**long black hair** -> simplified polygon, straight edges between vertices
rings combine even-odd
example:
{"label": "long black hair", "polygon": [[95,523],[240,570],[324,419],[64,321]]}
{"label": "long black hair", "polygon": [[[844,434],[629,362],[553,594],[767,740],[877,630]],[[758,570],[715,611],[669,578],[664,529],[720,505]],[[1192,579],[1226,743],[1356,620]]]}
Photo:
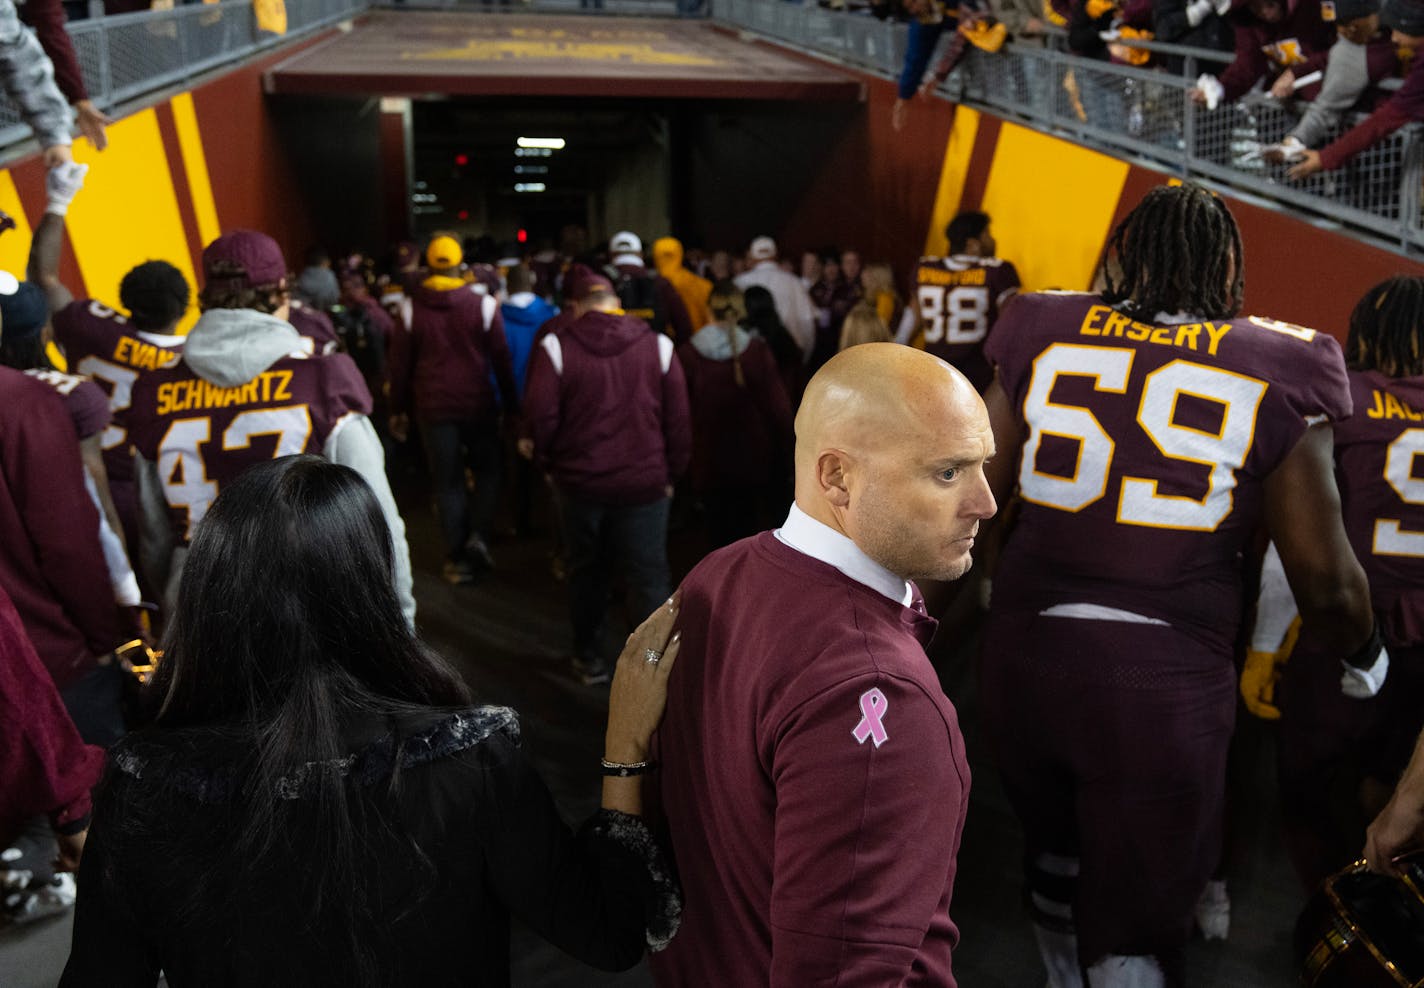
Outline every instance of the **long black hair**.
{"label": "long black hair", "polygon": [[1234,218],[1220,198],[1200,186],[1186,182],[1178,186],[1161,186],[1152,190],[1113,231],[1104,262],[1104,300],[1140,317],[1153,318],[1158,313],[1185,313],[1211,319],[1232,319],[1241,309],[1244,285],[1244,262],[1241,236]]}
{"label": "long black hair", "polygon": [[[342,766],[349,766],[351,724],[392,722],[395,716],[469,704],[468,690],[451,668],[423,647],[405,622],[393,584],[391,536],[376,498],[359,473],[312,455],[286,457],[254,466],[223,490],[197,528],[186,562],[160,665],[150,689],[159,710],[153,728],[134,739],[184,752],[183,771],[146,773],[130,817],[116,822],[134,839],[151,841],[167,820],[182,816],[194,773],[205,779],[207,801],[221,804],[217,818],[193,811],[217,830],[175,829],[170,859],[192,864],[193,882],[173,912],[180,925],[233,930],[232,905],[276,897],[297,905],[302,927],[331,939],[331,973],[343,984],[378,984],[383,893],[373,878],[369,853],[392,827],[385,815],[369,813]],[[427,862],[411,840],[411,865],[416,872]],[[392,772],[386,796],[397,795],[399,771]]]}
{"label": "long black hair", "polygon": [[1424,277],[1395,276],[1371,288],[1358,302],[1351,315],[1345,350],[1348,367],[1357,370],[1377,370],[1391,378],[1424,376],[1424,349],[1421,345],[1421,337],[1424,333]]}

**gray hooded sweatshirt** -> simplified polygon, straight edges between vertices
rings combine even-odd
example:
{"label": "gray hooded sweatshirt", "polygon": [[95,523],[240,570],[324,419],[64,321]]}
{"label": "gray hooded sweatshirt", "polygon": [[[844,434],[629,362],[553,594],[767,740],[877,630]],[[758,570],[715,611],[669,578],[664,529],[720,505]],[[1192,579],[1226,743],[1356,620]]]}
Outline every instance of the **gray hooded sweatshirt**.
{"label": "gray hooded sweatshirt", "polygon": [[[303,339],[289,322],[251,309],[216,309],[205,312],[187,335],[183,361],[196,375],[221,387],[234,387],[248,383],[283,357],[303,352]],[[321,453],[327,460],[352,468],[367,481],[381,506],[393,539],[395,587],[407,620],[413,627],[416,607],[405,527],[386,477],[383,448],[367,416],[352,412],[341,420],[327,438]],[[171,612],[187,549],[175,544],[156,463],[137,456],[136,463],[143,518],[141,535],[142,561],[155,586],[164,586],[164,607]]]}

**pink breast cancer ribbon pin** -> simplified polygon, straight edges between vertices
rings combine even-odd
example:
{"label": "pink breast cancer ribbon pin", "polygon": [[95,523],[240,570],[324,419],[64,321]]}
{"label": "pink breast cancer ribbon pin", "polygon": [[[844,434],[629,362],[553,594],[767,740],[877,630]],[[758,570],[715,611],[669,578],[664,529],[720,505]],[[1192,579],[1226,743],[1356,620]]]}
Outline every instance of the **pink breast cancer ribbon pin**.
{"label": "pink breast cancer ribbon pin", "polygon": [[878,688],[873,688],[861,695],[859,703],[863,717],[853,731],[853,735],[858,743],[864,744],[867,739],[872,739],[876,749],[889,738],[882,721],[888,706],[888,700]]}

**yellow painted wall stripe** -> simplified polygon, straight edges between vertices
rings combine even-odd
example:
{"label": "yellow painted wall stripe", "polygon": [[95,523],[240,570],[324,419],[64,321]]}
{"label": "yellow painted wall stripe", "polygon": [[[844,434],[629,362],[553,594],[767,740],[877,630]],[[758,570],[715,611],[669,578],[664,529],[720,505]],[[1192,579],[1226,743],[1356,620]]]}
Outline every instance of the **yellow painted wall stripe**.
{"label": "yellow painted wall stripe", "polygon": [[207,245],[222,235],[202,142],[194,101],[190,93],[183,93],[173,98],[171,104],[185,172],[202,244]]}
{"label": "yellow painted wall stripe", "polygon": [[926,256],[943,256],[949,248],[944,235],[944,228],[959,210],[971,158],[977,136],[980,118],[979,112],[961,105],[956,109],[954,121],[945,150],[941,176],[923,252]]}
{"label": "yellow painted wall stripe", "polygon": [[[119,281],[135,265],[149,259],[164,259],[179,269],[192,286],[195,282],[192,261],[155,110],[147,109],[117,122],[110,130],[111,146],[101,156],[85,142],[75,143],[75,160],[91,165],[83,191],[76,197],[67,214],[67,227],[89,295],[117,306]],[[192,303],[179,328],[185,333],[198,316],[196,305]]]}
{"label": "yellow painted wall stripe", "polygon": [[16,225],[15,229],[0,235],[0,268],[13,274],[20,280],[24,280],[32,235],[32,229],[23,208],[11,171],[3,169],[0,173],[0,209],[12,217]]}
{"label": "yellow painted wall stripe", "polygon": [[1125,162],[1007,122],[1000,131],[982,208],[991,215],[999,255],[1013,261],[1027,291],[1049,289],[1088,290],[1131,166]]}

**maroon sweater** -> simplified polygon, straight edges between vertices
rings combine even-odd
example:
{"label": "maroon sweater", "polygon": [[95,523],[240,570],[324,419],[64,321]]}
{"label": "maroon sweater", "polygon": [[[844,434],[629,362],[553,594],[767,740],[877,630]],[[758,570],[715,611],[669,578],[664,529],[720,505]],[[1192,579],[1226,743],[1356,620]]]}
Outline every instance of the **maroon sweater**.
{"label": "maroon sweater", "polygon": [[644,505],[665,496],[665,489],[686,471],[691,449],[689,410],[684,376],[668,337],[653,333],[643,321],[630,316],[593,311],[584,314],[560,332],[547,334],[531,355],[524,399],[525,425],[535,444],[536,459],[561,487],[580,497],[609,504]]}
{"label": "maroon sweater", "polygon": [[1246,4],[1240,3],[1230,14],[1235,36],[1235,59],[1219,76],[1227,102],[1238,99],[1263,77],[1275,78],[1283,69],[1301,66],[1314,54],[1327,51],[1337,38],[1335,26],[1323,19],[1320,0],[1287,0],[1287,11],[1279,23],[1267,23],[1254,16]]}
{"label": "maroon sweater", "polygon": [[9,597],[0,588],[0,844],[4,844],[33,816],[46,813],[62,832],[73,833],[85,826],[90,810],[90,790],[99,778],[104,758],[102,749],[84,744],[63,705],[48,672],[35,653]]}
{"label": "maroon sweater", "polygon": [[[950,955],[960,936],[948,913],[971,780],[957,717],[923,651],[936,627],[932,620],[763,533],[707,556],[682,583],[681,650],[670,680],[666,715],[654,740],[653,811],[664,814],[685,895],[681,929],[667,949],[649,958],[659,988],[712,985],[811,988],[954,987]],[[856,731],[872,715],[882,735]]]}
{"label": "maroon sweater", "polygon": [[[388,355],[391,412],[398,415],[414,411],[420,421],[433,422],[494,418],[497,414],[499,395],[505,396],[505,410],[516,413],[518,406],[511,357],[497,303],[485,306],[486,296],[477,295],[467,285],[445,290],[423,285],[414,290],[410,332],[393,334]],[[498,381],[498,395],[493,382]]]}
{"label": "maroon sweater", "polygon": [[[701,353],[691,341],[678,347],[678,356],[685,372],[693,427],[692,484],[699,493],[764,487],[773,480],[775,467],[786,462],[793,440],[791,409],[779,372],[767,344],[754,338],[739,358],[745,384],[738,386],[731,356],[719,360]],[[720,329],[709,327],[697,332],[721,333]]]}
{"label": "maroon sweater", "polygon": [[12,369],[0,367],[0,584],[10,596],[33,645],[58,686],[62,688],[91,669],[96,656],[106,654],[129,637],[121,619],[98,538],[99,516],[86,490],[75,428],[62,399],[49,385]]}

